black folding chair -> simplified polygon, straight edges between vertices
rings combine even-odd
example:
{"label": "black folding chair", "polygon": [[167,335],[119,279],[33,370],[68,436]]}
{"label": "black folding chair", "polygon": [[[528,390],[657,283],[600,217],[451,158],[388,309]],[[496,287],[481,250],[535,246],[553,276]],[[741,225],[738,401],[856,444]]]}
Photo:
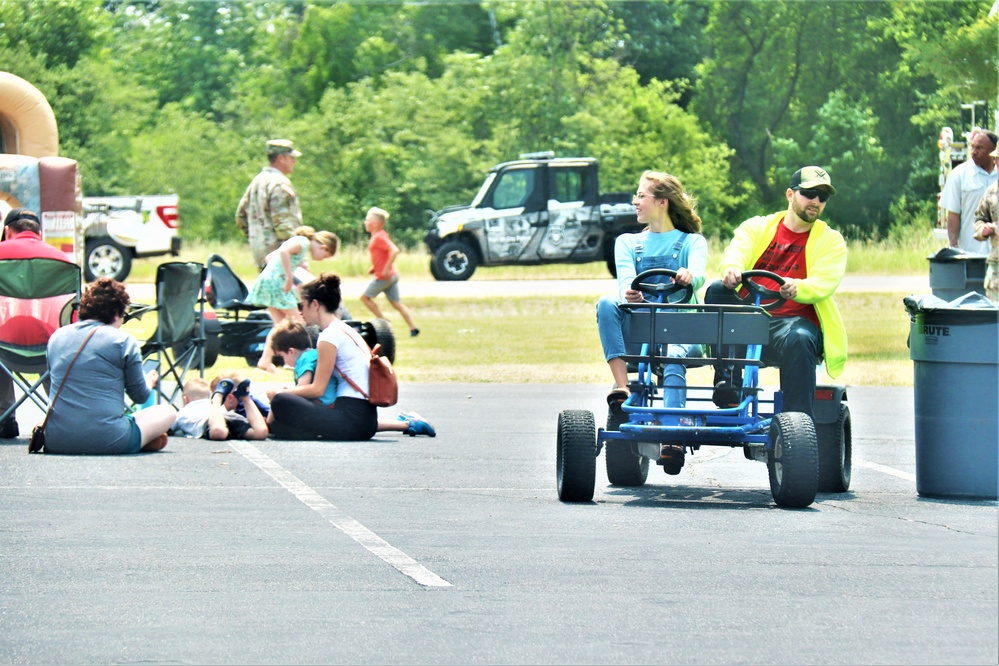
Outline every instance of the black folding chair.
{"label": "black folding chair", "polygon": [[211,306],[216,312],[223,311],[225,316],[238,321],[241,311],[250,312],[264,310],[261,306],[248,304],[245,300],[249,292],[247,286],[232,270],[224,259],[216,254],[211,254],[206,263],[206,296]]}
{"label": "black folding chair", "polygon": [[[160,377],[155,387],[156,403],[165,402],[175,404],[183,389],[183,385],[188,371],[197,368],[200,377],[204,376],[206,337],[204,327],[204,304],[205,266],[195,262],[167,262],[158,266],[156,277],[156,305],[137,305],[130,310],[128,318],[138,318],[149,312],[156,312],[158,319],[154,335],[141,346],[144,367],[158,367]],[[172,388],[164,388],[173,382]]]}
{"label": "black folding chair", "polygon": [[[29,398],[43,411],[48,409],[49,400],[47,395],[49,372],[46,355],[49,338],[56,329],[72,322],[80,299],[82,281],[80,267],[75,264],[51,258],[0,259],[0,368],[10,376],[13,383],[23,394],[0,417],[0,422],[6,420]],[[30,382],[26,375],[38,375],[37,381]]]}

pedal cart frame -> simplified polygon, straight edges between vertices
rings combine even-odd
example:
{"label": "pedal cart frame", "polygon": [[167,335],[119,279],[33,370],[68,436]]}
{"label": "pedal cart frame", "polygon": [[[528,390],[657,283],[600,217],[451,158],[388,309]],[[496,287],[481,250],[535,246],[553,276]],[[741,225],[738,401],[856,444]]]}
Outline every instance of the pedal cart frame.
{"label": "pedal cart frame", "polygon": [[[565,502],[591,502],[594,493],[596,461],[601,449],[606,449],[607,478],[612,485],[638,487],[646,483],[650,460],[662,465],[667,474],[679,474],[686,450],[694,454],[701,446],[742,447],[746,458],[767,463],[771,493],[778,507],[801,508],[812,504],[818,491],[846,492],[851,478],[852,435],[845,388],[837,386],[816,387],[815,422],[804,413],[781,412],[783,394],[777,389],[769,399],[758,386],[762,347],[769,342],[769,312],[785,302],[778,293],[755,282],[762,277],[783,285],[781,276],[765,271],[746,271],[741,275],[749,295],[742,305],[716,305],[668,301],[669,297],[678,293],[683,301],[689,300],[693,290],[672,283],[660,284],[647,282],[654,276],[676,277],[675,270],[655,269],[636,275],[631,287],[664,302],[621,303],[630,316],[629,347],[640,346],[640,352],[622,357],[638,375],[630,384],[630,395],[619,408],[609,407],[607,427],[597,430],[593,413],[586,410],[564,410],[558,417],[556,468],[558,497]],[[693,367],[717,362],[743,367],[742,400],[736,407],[717,408],[712,402],[713,387],[688,386],[686,408],[663,407],[663,369],[667,363]],[[696,357],[668,357],[667,344],[701,344],[706,354]],[[745,357],[723,357],[725,349],[745,345]],[[679,456],[660,456],[664,445],[681,446]]]}

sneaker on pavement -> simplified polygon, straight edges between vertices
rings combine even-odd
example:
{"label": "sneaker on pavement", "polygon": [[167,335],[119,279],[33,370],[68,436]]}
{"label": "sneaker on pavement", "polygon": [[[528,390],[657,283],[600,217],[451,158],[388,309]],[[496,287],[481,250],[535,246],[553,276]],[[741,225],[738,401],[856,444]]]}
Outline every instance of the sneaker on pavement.
{"label": "sneaker on pavement", "polygon": [[399,420],[407,422],[409,428],[404,432],[410,436],[425,435],[431,437],[436,437],[436,432],[432,425],[423,419],[417,413],[403,413],[398,416]]}

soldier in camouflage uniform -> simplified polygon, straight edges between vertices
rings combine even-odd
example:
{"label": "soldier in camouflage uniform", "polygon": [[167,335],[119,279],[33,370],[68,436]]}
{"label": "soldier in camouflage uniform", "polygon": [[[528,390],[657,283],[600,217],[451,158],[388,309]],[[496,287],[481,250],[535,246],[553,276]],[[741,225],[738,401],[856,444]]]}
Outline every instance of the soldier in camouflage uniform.
{"label": "soldier in camouflage uniform", "polygon": [[271,140],[266,143],[269,163],[250,183],[239,203],[235,216],[236,224],[249,240],[252,256],[259,268],[266,266],[266,256],[293,235],[294,230],[303,225],[297,194],[288,177],[294,168],[295,162],[301,154],[288,140]]}

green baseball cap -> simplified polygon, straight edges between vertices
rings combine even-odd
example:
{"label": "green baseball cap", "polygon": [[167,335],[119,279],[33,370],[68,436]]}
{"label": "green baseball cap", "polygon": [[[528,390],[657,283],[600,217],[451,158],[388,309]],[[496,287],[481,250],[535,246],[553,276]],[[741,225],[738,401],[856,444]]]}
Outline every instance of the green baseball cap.
{"label": "green baseball cap", "polygon": [[819,187],[823,187],[827,189],[831,195],[835,195],[836,191],[827,172],[819,166],[807,166],[798,170],[792,175],[789,188],[793,190],[804,189],[811,189]]}

